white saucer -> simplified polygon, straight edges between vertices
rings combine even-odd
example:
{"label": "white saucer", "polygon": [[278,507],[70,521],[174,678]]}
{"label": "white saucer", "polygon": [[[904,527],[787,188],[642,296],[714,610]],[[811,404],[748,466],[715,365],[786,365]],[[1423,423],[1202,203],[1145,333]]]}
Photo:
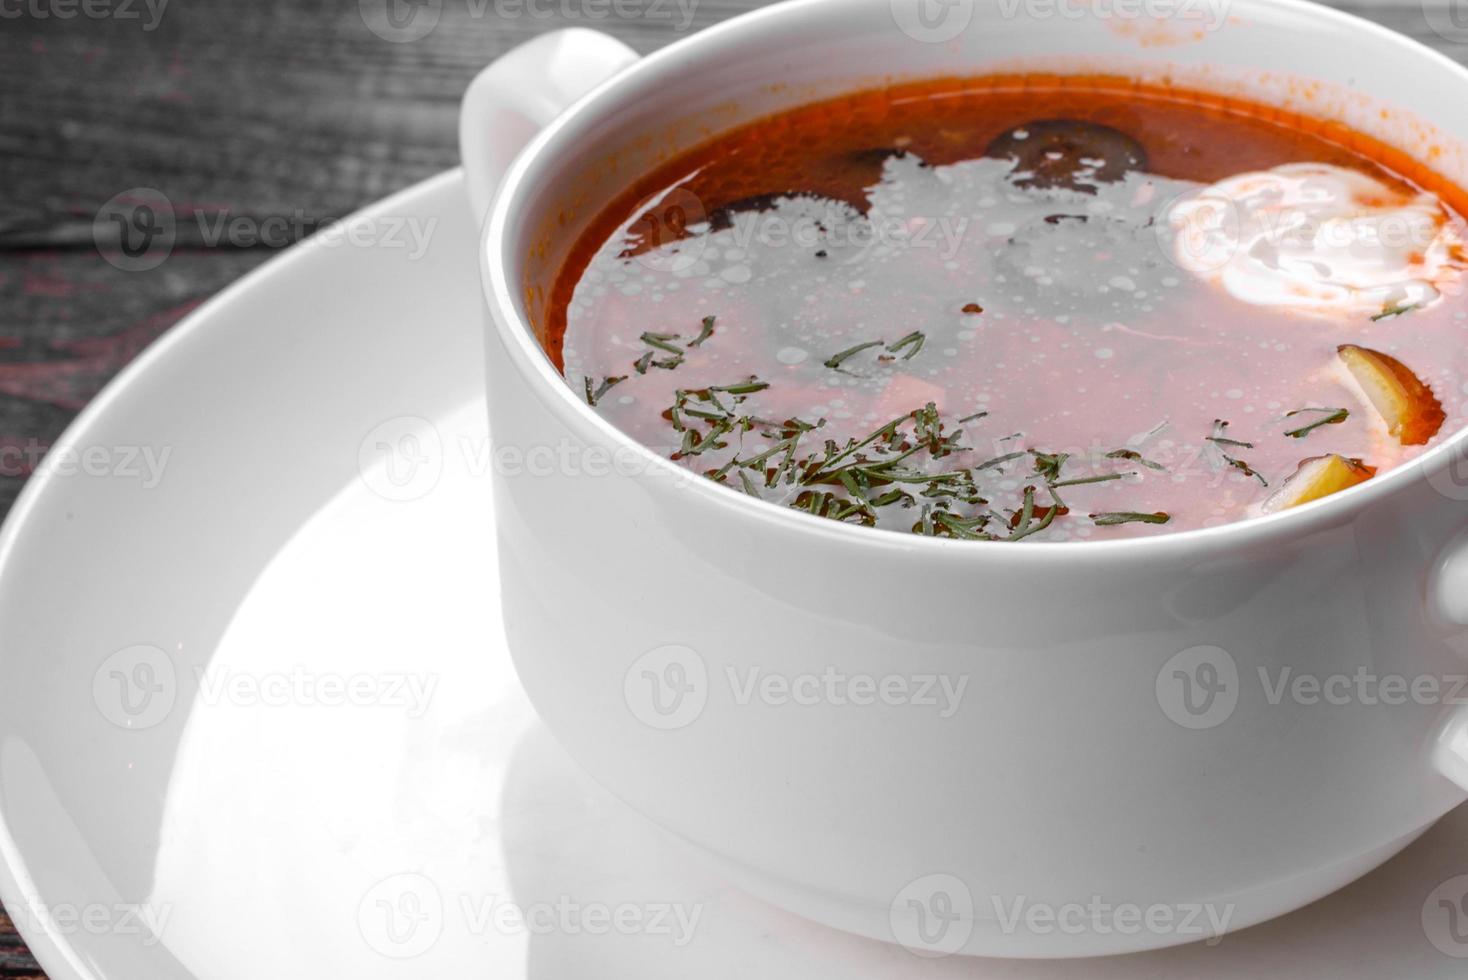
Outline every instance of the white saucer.
{"label": "white saucer", "polygon": [[[1440,901],[1468,893],[1468,815],[1461,808],[1391,863],[1343,892],[1284,919],[1202,946],[1107,960],[1050,963],[920,959],[899,948],[827,931],[744,897],[682,847],[586,780],[545,733],[515,680],[502,640],[482,394],[475,239],[457,174],[448,174],[382,203],[358,218],[381,239],[374,246],[306,244],[223,293],[141,358],[75,423],[58,453],[92,448],[94,463],[38,476],[8,520],[0,549],[0,895],[53,979],[167,980],[549,978],[923,977],[1092,978],[1184,977],[1461,978],[1468,967],[1468,906],[1456,924]],[[386,230],[402,218],[435,223],[426,256]],[[166,463],[155,487],[137,458],[145,448]],[[421,715],[411,686],[412,678],[434,687]],[[347,700],[319,684],[363,684]],[[140,925],[139,904],[161,925],[156,936]]]}

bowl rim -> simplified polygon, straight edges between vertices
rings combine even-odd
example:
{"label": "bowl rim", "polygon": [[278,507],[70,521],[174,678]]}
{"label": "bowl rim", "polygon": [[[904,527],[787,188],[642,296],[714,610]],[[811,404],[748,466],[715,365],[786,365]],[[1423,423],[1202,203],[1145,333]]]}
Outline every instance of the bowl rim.
{"label": "bowl rim", "polygon": [[[683,479],[694,495],[731,521],[755,521],[792,534],[814,536],[835,545],[895,553],[925,553],[936,558],[966,554],[991,557],[997,547],[1015,554],[1018,561],[1089,561],[1111,561],[1123,556],[1144,559],[1255,546],[1306,535],[1349,522],[1363,509],[1468,457],[1468,425],[1417,457],[1369,481],[1301,506],[1204,528],[1106,540],[1026,542],[1033,547],[1014,547],[1008,541],[961,540],[850,525],[751,497],[698,476],[638,441],[594,411],[565,380],[534,335],[508,276],[528,208],[526,190],[579,133],[614,105],[630,83],[654,75],[694,70],[708,45],[736,45],[744,32],[799,18],[850,12],[851,0],[788,0],[723,21],[642,57],[586,93],[541,130],[522,149],[503,176],[481,227],[479,258],[483,292],[489,316],[512,363],[538,401],[579,439],[633,452],[648,471]],[[1468,88],[1468,68],[1414,39],[1356,15],[1307,0],[1230,0],[1230,14],[1304,15],[1350,29],[1446,69]]]}

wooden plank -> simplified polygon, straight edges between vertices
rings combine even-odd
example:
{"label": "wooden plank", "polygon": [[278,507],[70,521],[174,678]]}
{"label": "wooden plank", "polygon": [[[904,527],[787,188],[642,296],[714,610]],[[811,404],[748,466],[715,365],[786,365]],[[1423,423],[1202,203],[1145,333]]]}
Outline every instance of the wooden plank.
{"label": "wooden plank", "polygon": [[[157,187],[182,208],[256,215],[340,216],[359,206],[457,164],[455,125],[459,97],[474,74],[495,56],[560,22],[528,14],[493,17],[494,9],[521,9],[526,0],[445,0],[433,33],[412,43],[387,43],[369,30],[355,0],[310,0],[299,3],[171,3],[153,32],[132,21],[8,21],[0,35],[0,185],[7,189],[0,227],[12,243],[69,243],[86,238],[93,213],[114,194],[138,185]],[[606,0],[539,0],[533,7],[582,11],[572,21],[604,28],[645,52],[751,5],[727,0],[618,0],[647,17],[605,20],[591,16]],[[678,13],[678,2],[694,3],[691,19]]]}
{"label": "wooden plank", "polygon": [[14,927],[10,918],[0,908],[0,976],[9,980],[44,980],[45,976],[29,953]]}

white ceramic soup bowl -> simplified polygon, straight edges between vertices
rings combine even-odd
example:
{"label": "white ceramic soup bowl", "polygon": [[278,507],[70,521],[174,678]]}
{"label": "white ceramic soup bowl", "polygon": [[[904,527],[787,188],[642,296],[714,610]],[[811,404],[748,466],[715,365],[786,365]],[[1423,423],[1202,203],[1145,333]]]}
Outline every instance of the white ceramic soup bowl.
{"label": "white ceramic soup bowl", "polygon": [[[1185,1],[1172,19],[1123,16],[1152,5],[803,0],[740,17],[642,59],[608,37],[582,30],[547,35],[496,62],[468,93],[463,124],[465,162],[481,213],[491,415],[505,618],[520,676],[548,726],[591,774],[647,816],[713,855],[748,889],[806,917],[922,951],[1040,958],[1118,953],[1208,938],[1279,915],[1328,893],[1380,864],[1464,798],[1468,780],[1468,630],[1468,475],[1459,438],[1360,487],[1286,513],[1207,530],[1130,541],[1020,545],[943,541],[846,526],[765,504],[692,476],[610,427],[559,375],[535,338],[547,283],[573,238],[611,195],[668,154],[770,110],[893,78],[1033,70],[1113,72],[1228,92],[1342,121],[1412,153],[1430,154],[1443,176],[1468,180],[1468,73],[1418,45],[1360,20],[1295,0],[1233,0],[1216,20],[1188,21],[1220,8]],[[1451,416],[1462,417],[1461,392],[1449,392]]]}

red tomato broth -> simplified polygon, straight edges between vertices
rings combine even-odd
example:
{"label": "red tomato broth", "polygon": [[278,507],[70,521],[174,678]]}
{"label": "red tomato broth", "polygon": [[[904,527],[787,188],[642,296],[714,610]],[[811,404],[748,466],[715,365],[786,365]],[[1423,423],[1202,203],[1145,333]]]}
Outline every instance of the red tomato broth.
{"label": "red tomato broth", "polygon": [[[605,415],[638,440],[738,490],[827,516],[922,533],[1003,538],[1015,527],[1035,541],[1166,533],[1249,517],[1308,458],[1334,452],[1385,472],[1424,448],[1397,445],[1333,360],[1343,343],[1379,350],[1411,366],[1449,411],[1437,441],[1459,424],[1468,359],[1459,353],[1468,318],[1459,295],[1392,318],[1310,318],[1241,301],[1168,262],[1144,219],[1158,194],[1288,163],[1323,163],[1369,174],[1402,195],[1435,192],[1456,229],[1463,194],[1402,153],[1338,126],[1204,93],[1142,87],[1119,79],[943,79],[856,93],[759,119],[668,161],[613,201],[573,246],[552,290],[545,325],[548,352]],[[1145,150],[1145,166],[1101,187],[1041,192],[1019,205],[1029,221],[1005,236],[1009,223],[962,206],[997,196],[1012,206],[984,153],[998,137],[1036,120],[1072,120],[1120,131]],[[813,462],[816,483],[769,476],[785,450],[752,467],[739,464],[794,441],[797,459],[829,459],[903,414],[908,422],[840,462],[903,455],[930,434],[930,449],[907,454],[924,474],[968,470],[973,482],[843,484]],[[907,229],[948,231],[958,262],[895,238],[895,247],[763,243],[776,218],[791,226],[806,218],[827,235],[877,225],[872,214]],[[769,387],[705,402],[678,394],[751,380]],[[674,190],[693,227],[668,222],[648,201]],[[906,499],[853,515],[847,503],[907,488]],[[1285,434],[1329,417],[1313,408],[1345,408],[1349,416],[1294,438]],[[736,419],[736,429],[700,445],[711,421],[698,413]],[[1167,515],[1166,523],[1096,521],[1106,514]],[[883,341],[828,368],[829,357],[875,340]],[[694,273],[680,278],[669,271],[698,251]],[[1120,220],[1087,210],[1102,204],[1126,212]],[[753,206],[725,214],[721,208],[753,198]],[[940,417],[910,416],[932,402]],[[821,428],[796,435],[791,420]],[[891,348],[916,331],[920,344]]]}

